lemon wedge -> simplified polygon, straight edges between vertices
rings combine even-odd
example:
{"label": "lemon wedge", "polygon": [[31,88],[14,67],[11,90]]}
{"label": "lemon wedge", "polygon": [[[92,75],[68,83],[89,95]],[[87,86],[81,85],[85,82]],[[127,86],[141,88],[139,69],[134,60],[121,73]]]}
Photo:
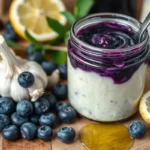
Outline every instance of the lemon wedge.
{"label": "lemon wedge", "polygon": [[141,115],[144,120],[149,124],[150,124],[150,91],[149,91],[143,95],[140,102],[139,109]]}
{"label": "lemon wedge", "polygon": [[11,22],[13,27],[17,34],[26,39],[24,32],[26,28],[32,36],[37,40],[43,42],[48,41],[54,39],[58,36],[56,32],[51,29],[48,25],[46,19],[46,17],[50,17],[56,20],[60,23],[64,25],[66,24],[66,18],[60,13],[65,10],[65,7],[62,1],[60,0],[13,0],[10,7],[9,16]]}

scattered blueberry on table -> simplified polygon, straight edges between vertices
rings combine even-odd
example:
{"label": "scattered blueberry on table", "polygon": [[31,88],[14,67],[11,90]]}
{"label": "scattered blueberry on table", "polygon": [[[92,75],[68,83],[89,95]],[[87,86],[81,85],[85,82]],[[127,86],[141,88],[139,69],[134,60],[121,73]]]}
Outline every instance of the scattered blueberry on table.
{"label": "scattered blueberry on table", "polygon": [[23,124],[29,121],[28,117],[24,117],[20,116],[17,112],[14,112],[11,116],[11,118],[12,124],[17,125],[15,126],[19,127]]}
{"label": "scattered blueberry on table", "polygon": [[146,126],[144,125],[145,124],[140,121],[136,120],[131,122],[130,123],[128,126],[128,131],[131,137],[132,136],[134,138],[142,138],[146,133]]}
{"label": "scattered blueberry on table", "polygon": [[38,138],[44,141],[46,141],[51,140],[53,135],[53,131],[52,128],[46,125],[42,125],[44,126],[41,126],[38,130],[37,134]]}
{"label": "scattered blueberry on table", "polygon": [[22,100],[19,102],[18,103],[16,107],[16,110],[19,115],[25,117],[29,116],[33,111],[33,106],[31,102],[27,100]]}
{"label": "scattered blueberry on table", "polygon": [[43,61],[41,64],[41,65],[43,69],[46,73],[48,76],[52,74],[52,73],[57,67],[56,63],[52,61]]}
{"label": "scattered blueberry on table", "polygon": [[0,132],[7,126],[11,124],[10,118],[6,115],[4,114],[0,114]]}
{"label": "scattered blueberry on table", "polygon": [[30,87],[34,84],[35,80],[34,75],[32,73],[28,72],[22,72],[18,77],[18,82],[21,87],[25,88],[29,88]]}
{"label": "scattered blueberry on table", "polygon": [[68,103],[64,102],[58,102],[56,105],[56,110],[58,113],[61,109],[62,111],[62,108],[69,106]]}
{"label": "scattered blueberry on table", "polygon": [[37,133],[37,129],[36,125],[30,122],[26,122],[28,123],[24,123],[21,127],[20,129],[22,137],[27,140],[31,140],[35,138]]}
{"label": "scattered blueberry on table", "polygon": [[13,111],[14,113],[15,108],[15,104],[11,98],[7,97],[1,97],[0,100],[0,114],[7,114],[7,115],[12,113]]}
{"label": "scattered blueberry on table", "polygon": [[41,115],[49,111],[50,105],[47,99],[46,99],[42,97],[40,98],[34,102],[34,106],[35,112],[36,113],[40,115]]}
{"label": "scattered blueberry on table", "polygon": [[12,141],[16,141],[19,137],[20,133],[19,135],[19,129],[14,125],[8,125],[10,126],[6,126],[2,131],[2,136],[5,140]]}
{"label": "scattered blueberry on table", "polygon": [[42,97],[46,99],[47,100],[48,100],[50,106],[49,107],[50,110],[55,109],[57,101],[56,95],[55,97],[53,94],[43,94]]}
{"label": "scattered blueberry on table", "polygon": [[59,83],[52,88],[52,92],[56,97],[58,100],[63,100],[67,98],[67,85],[66,85],[63,83]]}
{"label": "scattered blueberry on table", "polygon": [[48,113],[41,115],[41,116],[39,120],[40,125],[47,125],[53,128],[56,126],[57,120],[56,119],[56,115],[52,113]]}
{"label": "scattered blueberry on table", "polygon": [[58,139],[64,143],[69,143],[73,142],[74,139],[76,134],[75,135],[75,130],[71,127],[65,126],[60,128],[59,128],[57,132],[57,135]]}
{"label": "scattered blueberry on table", "polygon": [[63,79],[67,79],[67,64],[63,64],[59,65],[58,69],[60,73],[60,77]]}
{"label": "scattered blueberry on table", "polygon": [[67,107],[65,107],[60,110],[58,114],[59,118],[61,121],[61,122],[68,123],[68,124],[73,122],[76,118],[76,112],[74,108],[69,106]]}

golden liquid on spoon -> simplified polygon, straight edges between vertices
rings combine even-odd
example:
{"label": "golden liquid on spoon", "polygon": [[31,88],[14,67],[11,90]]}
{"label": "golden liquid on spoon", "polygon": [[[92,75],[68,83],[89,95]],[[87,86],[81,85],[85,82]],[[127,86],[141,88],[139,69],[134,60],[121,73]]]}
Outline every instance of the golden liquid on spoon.
{"label": "golden liquid on spoon", "polygon": [[80,136],[80,141],[84,146],[86,149],[91,150],[129,150],[133,144],[134,140],[134,139],[130,137],[127,127],[124,126],[120,124],[106,124],[100,123],[102,124],[95,123],[91,123],[81,129],[79,136]]}

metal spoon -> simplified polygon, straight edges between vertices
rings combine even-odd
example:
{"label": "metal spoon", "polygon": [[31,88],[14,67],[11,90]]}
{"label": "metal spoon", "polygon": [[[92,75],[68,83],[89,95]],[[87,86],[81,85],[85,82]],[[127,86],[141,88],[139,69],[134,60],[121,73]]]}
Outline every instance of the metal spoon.
{"label": "metal spoon", "polygon": [[139,30],[136,34],[136,38],[138,42],[139,43],[140,43],[142,36],[144,32],[150,24],[150,11],[147,16],[141,26]]}

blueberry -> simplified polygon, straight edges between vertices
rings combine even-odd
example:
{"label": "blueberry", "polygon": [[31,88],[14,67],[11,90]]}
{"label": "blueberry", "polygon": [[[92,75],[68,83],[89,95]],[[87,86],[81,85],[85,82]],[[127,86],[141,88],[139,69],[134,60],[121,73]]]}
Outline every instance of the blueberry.
{"label": "blueberry", "polygon": [[2,20],[0,20],[0,29],[1,31],[4,27],[4,24]]}
{"label": "blueberry", "polygon": [[21,87],[26,88],[30,87],[34,84],[35,80],[33,74],[29,72],[22,72],[18,77],[18,82]]}
{"label": "blueberry", "polygon": [[33,106],[31,102],[27,100],[22,100],[19,102],[18,103],[16,107],[16,110],[19,115],[22,116],[26,117],[30,115],[33,111]]}
{"label": "blueberry", "polygon": [[[32,44],[31,44],[27,46],[26,49],[26,54],[29,55],[35,53],[31,50],[35,49],[35,46]],[[41,49],[39,48],[37,49],[36,47],[36,51],[41,52]]]}
{"label": "blueberry", "polygon": [[57,67],[55,62],[51,61],[45,61],[41,63],[41,65],[44,70],[48,76],[52,74],[52,73]]}
{"label": "blueberry", "polygon": [[130,135],[134,138],[142,138],[146,133],[146,129],[145,125],[141,122],[137,120],[130,122],[130,124],[128,126],[128,131]]}
{"label": "blueberry", "polygon": [[6,40],[18,41],[18,35],[14,32],[16,31],[11,30],[13,31],[8,31],[4,32],[4,35],[3,35]]}
{"label": "blueberry", "polygon": [[53,128],[54,126],[55,128],[56,122],[56,116],[52,113],[48,113],[41,115],[41,116],[39,120],[40,125],[47,125]]}
{"label": "blueberry", "polygon": [[46,125],[41,126],[38,130],[38,134],[37,132],[38,138],[40,138],[42,140],[47,141],[51,139],[52,139],[53,133],[52,129],[48,126]]}
{"label": "blueberry", "polygon": [[67,98],[67,86],[66,85],[62,83],[59,83],[52,88],[52,92],[56,97],[56,98],[60,100],[60,99],[63,100]]}
{"label": "blueberry", "polygon": [[11,32],[13,30],[14,30],[9,20],[5,25],[5,29],[6,31]]}
{"label": "blueberry", "polygon": [[30,140],[34,139],[36,137],[37,129],[36,125],[30,122],[26,122],[28,123],[24,123],[21,127],[20,129],[22,137],[25,139]]}
{"label": "blueberry", "polygon": [[58,139],[64,143],[69,143],[73,142],[73,141],[75,137],[75,130],[71,127],[66,126],[64,127],[59,128],[58,132],[57,130],[57,135]]}
{"label": "blueberry", "polygon": [[68,123],[72,123],[76,118],[76,113],[75,109],[69,106],[67,107],[65,107],[60,110],[58,114],[59,118],[61,121],[61,122]]}
{"label": "blueberry", "polygon": [[8,116],[4,114],[0,114],[0,133],[6,126],[10,125],[11,122]]}
{"label": "blueberry", "polygon": [[14,125],[10,125],[6,127],[2,130],[2,136],[5,140],[12,141],[16,141],[19,137],[19,129]]}
{"label": "blueberry", "polygon": [[67,79],[67,64],[61,64],[58,68],[58,69],[60,73],[60,77],[63,79]]}
{"label": "blueberry", "polygon": [[19,127],[23,124],[29,121],[30,120],[26,117],[23,117],[17,114],[19,113],[16,112],[12,114],[11,117],[12,124],[13,124]]}
{"label": "blueberry", "polygon": [[42,97],[46,99],[47,100],[48,100],[50,106],[50,110],[54,109],[55,108],[57,99],[56,98],[53,94],[44,94]]}
{"label": "blueberry", "polygon": [[69,106],[68,103],[64,102],[58,102],[56,105],[56,110],[58,113],[61,109],[62,111],[62,108]]}
{"label": "blueberry", "polygon": [[41,53],[42,52],[36,51],[32,53],[27,56],[27,59],[31,61],[34,61],[40,64],[41,64],[43,60],[43,57]]}
{"label": "blueberry", "polygon": [[12,114],[10,113],[14,112],[15,108],[15,104],[11,98],[5,97],[1,97],[0,100],[0,114]]}
{"label": "blueberry", "polygon": [[47,100],[44,98],[40,97],[37,101],[34,102],[34,106],[36,114],[39,114],[40,115],[44,113],[48,112],[50,106],[48,100]]}
{"label": "blueberry", "polygon": [[30,117],[30,121],[36,125],[39,125],[39,121],[40,115],[36,114],[31,114]]}

